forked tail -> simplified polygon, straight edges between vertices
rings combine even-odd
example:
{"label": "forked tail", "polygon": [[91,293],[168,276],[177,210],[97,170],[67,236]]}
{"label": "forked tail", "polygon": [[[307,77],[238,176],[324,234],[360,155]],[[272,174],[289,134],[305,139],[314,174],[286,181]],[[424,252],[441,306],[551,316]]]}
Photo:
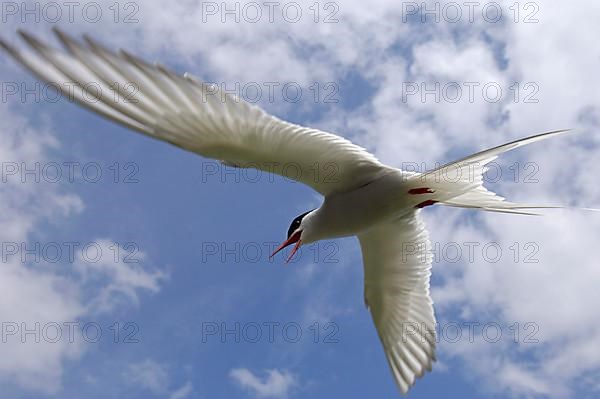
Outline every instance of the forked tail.
{"label": "forked tail", "polygon": [[541,134],[518,140],[480,152],[450,163],[428,172],[413,176],[414,183],[420,187],[413,189],[408,192],[417,195],[426,194],[429,199],[420,203],[416,207],[422,207],[435,203],[464,208],[474,208],[488,211],[534,215],[529,209],[562,208],[558,206],[550,206],[516,203],[507,201],[502,197],[487,189],[483,185],[483,176],[488,168],[488,164],[497,158],[500,154],[531,143],[553,137],[567,132],[570,130],[559,130]]}

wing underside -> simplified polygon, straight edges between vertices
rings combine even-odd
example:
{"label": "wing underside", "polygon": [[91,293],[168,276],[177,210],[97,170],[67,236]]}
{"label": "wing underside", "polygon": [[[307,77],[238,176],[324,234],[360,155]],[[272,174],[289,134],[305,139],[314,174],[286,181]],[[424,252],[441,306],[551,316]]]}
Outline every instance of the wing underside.
{"label": "wing underside", "polygon": [[428,236],[424,225],[419,216],[420,211],[416,210],[394,221],[383,224],[359,236],[363,256],[365,280],[365,300],[370,311],[397,386],[404,395],[419,377],[430,370],[435,359],[435,320],[432,301],[429,292],[430,271],[432,258]]}
{"label": "wing underside", "polygon": [[324,195],[351,190],[377,177],[384,167],[374,156],[362,148],[337,135],[286,122],[241,99],[223,92],[217,87],[206,84],[188,74],[179,75],[159,64],[150,64],[125,51],[113,52],[87,36],[82,44],[55,28],[56,35],[67,51],[57,50],[25,32],[19,32],[30,49],[24,52],[0,39],[0,46],[18,62],[43,81],[52,83],[74,102],[121,125],[184,149],[240,167],[254,168],[292,178],[308,185]]}

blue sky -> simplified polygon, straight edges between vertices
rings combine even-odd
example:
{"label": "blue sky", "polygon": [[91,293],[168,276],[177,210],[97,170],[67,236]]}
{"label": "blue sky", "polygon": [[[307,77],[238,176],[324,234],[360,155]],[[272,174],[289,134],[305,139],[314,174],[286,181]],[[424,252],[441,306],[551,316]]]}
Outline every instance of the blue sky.
{"label": "blue sky", "polygon": [[[78,322],[74,342],[22,339],[18,334],[1,343],[0,385],[5,398],[127,397],[190,398],[398,397],[397,392],[363,299],[361,255],[355,238],[318,243],[303,250],[297,260],[286,266],[284,255],[268,260],[269,249],[283,240],[292,218],[319,205],[320,197],[309,188],[282,178],[224,168],[214,162],[127,131],[63,100],[59,102],[21,100],[22,83],[33,88],[35,80],[1,56],[3,91],[0,128],[4,180],[1,187],[3,260],[0,318],[5,332],[11,323],[42,326]],[[333,9],[320,2],[320,20],[315,24],[309,4],[300,4],[305,16],[295,24],[275,16],[275,22],[220,21],[219,14],[202,17],[203,2],[184,2],[169,6],[147,1],[123,10],[115,24],[110,2],[99,2],[105,16],[94,24],[76,15],[74,22],[62,17],[57,24],[72,34],[89,33],[101,41],[214,82],[295,83],[304,89],[301,100],[291,103],[277,90],[274,102],[262,97],[260,104],[281,118],[337,132],[372,150],[383,161],[398,166],[425,162],[427,167],[502,142],[551,129],[574,127],[582,134],[510,154],[499,163],[504,176],[496,186],[509,199],[599,207],[600,192],[593,182],[597,166],[591,161],[598,155],[598,95],[595,89],[599,56],[591,39],[600,9],[592,2],[581,2],[581,8],[538,1],[532,9],[521,5],[518,23],[504,2],[505,18],[494,24],[477,15],[474,21],[402,22],[404,9],[395,2],[380,0],[368,5],[350,2],[337,3],[336,24],[320,21]],[[442,334],[433,371],[417,382],[408,397],[596,397],[598,389],[600,325],[597,286],[600,276],[593,251],[600,224],[596,215],[560,210],[543,219],[478,214],[451,209],[427,209],[425,217],[440,259],[433,266],[432,290]],[[103,260],[93,263],[81,250],[52,262],[6,254],[9,243],[46,246],[73,242],[103,248]],[[44,167],[54,162],[67,174],[66,162],[89,166],[85,175],[77,167],[74,181],[38,182],[5,173],[10,164]],[[403,89],[413,84],[459,82],[464,92],[458,102],[413,96],[403,102]],[[22,18],[23,9],[3,9],[3,37],[15,42],[17,27],[48,37],[52,23],[41,13],[41,23]],[[469,102],[464,82],[499,85],[506,94],[496,103],[479,94]],[[103,329],[97,343],[85,342],[80,327],[90,325]],[[123,13],[134,10],[137,23],[122,24]],[[98,183],[88,182],[96,167],[103,173]],[[467,323],[479,323],[469,343]],[[239,342],[224,330],[239,327]],[[453,343],[453,326],[459,326],[462,337]],[[18,93],[7,95],[8,84],[18,84]],[[536,23],[522,23],[527,14],[540,20]],[[320,97],[315,102],[313,84],[320,88]],[[497,326],[503,335],[492,343]],[[469,259],[468,245],[474,245],[473,259]],[[337,102],[325,103],[327,93]],[[503,251],[496,261],[494,249]]]}

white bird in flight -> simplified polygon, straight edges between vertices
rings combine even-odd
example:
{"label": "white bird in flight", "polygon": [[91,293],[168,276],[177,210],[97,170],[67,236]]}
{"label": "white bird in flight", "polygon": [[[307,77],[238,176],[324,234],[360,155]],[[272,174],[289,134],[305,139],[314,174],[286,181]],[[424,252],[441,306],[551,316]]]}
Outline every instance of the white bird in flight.
{"label": "white bird in flight", "polygon": [[[364,300],[371,314],[395,381],[400,391],[405,395],[418,378],[431,369],[435,358],[436,337],[434,309],[429,290],[432,259],[427,231],[419,215],[421,208],[435,204],[508,213],[531,214],[527,209],[548,207],[509,202],[482,186],[487,164],[504,152],[560,134],[567,130],[554,131],[522,139],[474,154],[425,173],[408,172],[381,164],[374,155],[338,135],[290,123],[269,114],[258,107],[204,83],[188,74],[181,76],[158,64],[150,64],[122,50],[116,54],[85,35],[83,44],[54,28],[66,51],[61,51],[51,47],[25,32],[18,32],[33,51],[22,52],[1,39],[0,46],[22,65],[44,81],[53,84],[77,103],[111,120],[156,139],[163,140],[183,149],[242,168],[254,168],[282,175],[290,164],[298,169],[297,180],[308,185],[325,197],[322,205],[295,218],[290,225],[286,240],[273,254],[294,243],[289,260],[301,245],[338,237],[357,236],[360,242],[364,266]],[[123,87],[134,88],[123,94]],[[72,90],[73,84],[81,90]]]}

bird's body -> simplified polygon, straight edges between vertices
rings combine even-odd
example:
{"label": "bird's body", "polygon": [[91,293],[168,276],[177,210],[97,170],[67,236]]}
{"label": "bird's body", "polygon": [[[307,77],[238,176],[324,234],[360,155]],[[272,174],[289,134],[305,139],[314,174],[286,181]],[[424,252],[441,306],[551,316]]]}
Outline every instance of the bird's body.
{"label": "bird's body", "polygon": [[393,168],[389,168],[373,180],[349,191],[331,194],[325,197],[321,206],[306,216],[306,227],[302,239],[305,244],[325,239],[352,236],[360,234],[381,223],[400,217],[413,210],[413,208],[420,200],[408,193],[410,185],[408,181],[410,174]]}
{"label": "bird's body", "polygon": [[[293,254],[301,244],[327,239],[356,235],[360,241],[364,266],[364,294],[396,383],[402,393],[406,393],[418,377],[430,370],[435,359],[435,319],[429,291],[431,259],[429,238],[419,215],[421,208],[436,204],[498,212],[530,214],[526,209],[540,207],[509,202],[483,187],[483,175],[487,164],[504,152],[565,132],[556,131],[519,140],[478,153],[425,173],[406,172],[384,165],[366,150],[337,135],[289,123],[270,115],[261,109],[211,87],[188,75],[179,76],[159,64],[150,64],[123,51],[114,53],[86,36],[84,46],[60,31],[55,32],[68,51],[62,52],[48,46],[27,33],[19,32],[34,52],[23,52],[0,40],[0,44],[11,56],[41,79],[54,83],[58,88],[73,87],[65,84],[75,82],[82,92],[68,92],[69,98],[88,109],[138,132],[210,158],[218,159],[228,165],[255,168],[286,176],[286,166],[293,165],[297,180],[308,185],[325,197],[321,206],[294,219],[288,231],[288,237],[278,250],[295,243]],[[125,101],[114,89],[135,83],[136,93]],[[93,92],[85,89],[90,82],[95,83]]]}

